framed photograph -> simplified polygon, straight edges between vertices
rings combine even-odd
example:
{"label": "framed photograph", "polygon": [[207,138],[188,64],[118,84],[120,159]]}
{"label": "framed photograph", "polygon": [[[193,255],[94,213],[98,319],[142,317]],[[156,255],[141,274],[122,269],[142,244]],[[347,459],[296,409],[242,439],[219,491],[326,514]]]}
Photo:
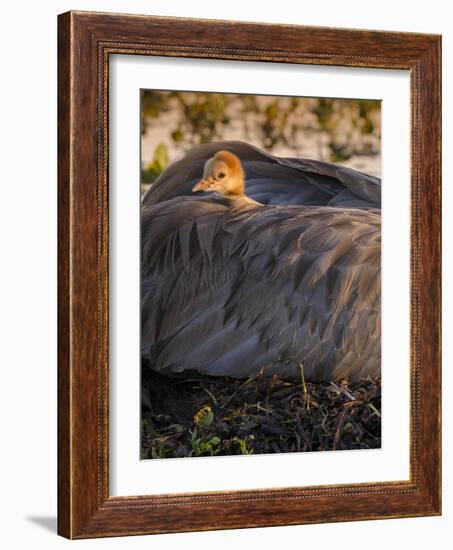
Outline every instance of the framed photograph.
{"label": "framed photograph", "polygon": [[440,236],[441,102],[440,64],[441,38],[434,35],[78,12],[59,15],[58,195],[59,212],[58,531],[67,538],[79,538],[435,515],[441,514]]}

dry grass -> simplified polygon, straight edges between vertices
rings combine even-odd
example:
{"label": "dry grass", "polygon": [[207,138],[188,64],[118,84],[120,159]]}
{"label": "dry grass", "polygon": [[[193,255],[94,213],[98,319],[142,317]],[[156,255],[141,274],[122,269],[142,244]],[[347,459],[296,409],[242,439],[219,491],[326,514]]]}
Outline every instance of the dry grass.
{"label": "dry grass", "polygon": [[380,380],[367,379],[358,383],[351,383],[346,380],[327,383],[310,383],[301,378],[300,384],[277,379],[259,377],[243,380],[222,377],[216,378],[193,373],[168,377],[161,375],[149,368],[143,367],[142,430],[141,458],[155,458],[288,452],[379,448],[381,444],[381,392]]}

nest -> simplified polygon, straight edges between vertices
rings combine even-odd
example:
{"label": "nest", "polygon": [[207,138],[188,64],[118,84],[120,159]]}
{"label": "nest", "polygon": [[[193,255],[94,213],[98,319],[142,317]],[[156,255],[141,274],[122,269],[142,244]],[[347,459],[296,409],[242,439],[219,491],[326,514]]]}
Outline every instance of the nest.
{"label": "nest", "polygon": [[260,454],[362,449],[375,449],[381,447],[381,388],[380,379],[367,378],[358,382],[351,382],[346,379],[333,382],[310,383],[302,380],[298,383],[282,380],[277,377],[267,378],[260,376],[240,380],[226,377],[212,377],[192,372],[186,372],[180,375],[164,376],[144,366],[142,370],[142,410],[141,455],[143,459]]}

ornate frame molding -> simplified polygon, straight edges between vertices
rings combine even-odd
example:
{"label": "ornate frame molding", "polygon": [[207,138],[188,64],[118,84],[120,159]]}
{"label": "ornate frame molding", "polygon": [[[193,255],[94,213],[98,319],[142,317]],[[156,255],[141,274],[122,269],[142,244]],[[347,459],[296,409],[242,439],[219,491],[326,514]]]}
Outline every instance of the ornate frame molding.
{"label": "ornate frame molding", "polygon": [[[58,129],[59,241],[59,405],[58,532],[65,537],[75,538],[370,519],[441,514],[440,325],[440,232],[441,138],[440,37],[432,35],[201,20],[77,12],[69,12],[59,16],[59,125]],[[152,496],[110,497],[108,487],[108,64],[109,55],[151,55],[365,67],[409,70],[411,75],[411,441],[410,481]]]}

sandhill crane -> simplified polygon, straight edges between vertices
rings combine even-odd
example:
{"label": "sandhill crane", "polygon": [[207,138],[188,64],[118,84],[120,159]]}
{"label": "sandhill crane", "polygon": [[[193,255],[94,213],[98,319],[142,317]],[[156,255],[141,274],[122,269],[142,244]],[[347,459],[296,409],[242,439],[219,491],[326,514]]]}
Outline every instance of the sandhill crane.
{"label": "sandhill crane", "polygon": [[239,142],[222,142],[195,147],[181,160],[170,165],[144,197],[142,204],[142,271],[141,275],[142,355],[152,368],[162,372],[180,372],[193,369],[209,375],[247,377],[260,373],[300,379],[302,367],[307,380],[331,380],[347,376],[353,379],[380,375],[380,179],[344,167],[312,160],[275,157],[247,144]]}

